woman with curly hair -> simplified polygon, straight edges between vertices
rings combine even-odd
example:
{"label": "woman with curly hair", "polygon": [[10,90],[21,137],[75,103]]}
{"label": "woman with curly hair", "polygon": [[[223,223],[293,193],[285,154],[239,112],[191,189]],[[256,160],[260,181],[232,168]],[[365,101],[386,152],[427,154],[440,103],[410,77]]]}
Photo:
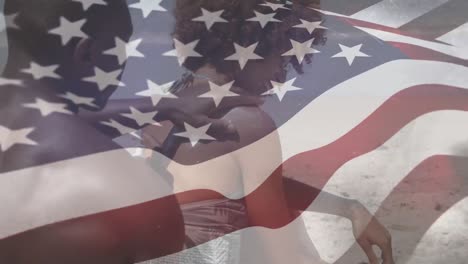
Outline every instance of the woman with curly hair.
{"label": "woman with curly hair", "polygon": [[[204,191],[190,191],[177,193],[176,197],[181,205],[186,229],[187,247],[202,245],[186,254],[175,255],[162,259],[156,263],[181,263],[190,262],[211,263],[209,259],[218,259],[212,256],[224,256],[225,263],[322,263],[311,241],[305,236],[306,232],[300,221],[293,221],[297,216],[296,210],[305,210],[320,190],[299,183],[283,177],[281,167],[270,176],[269,169],[282,162],[280,139],[274,132],[277,126],[270,115],[261,105],[239,106],[226,104],[231,98],[222,96],[217,103],[215,94],[215,104],[205,114],[210,118],[216,118],[234,127],[237,133],[237,140],[223,141],[213,141],[203,144],[194,144],[180,137],[184,130],[184,125],[175,126],[162,146],[162,153],[184,164],[194,164],[202,160],[215,159],[210,165],[196,170],[194,166],[167,166],[175,189],[192,189],[188,186],[200,186],[201,179],[211,179],[207,186],[216,186],[228,193],[228,197],[245,197],[239,200],[231,200],[216,192]],[[290,56],[280,56],[291,47],[291,39],[301,42],[311,40],[311,34],[295,28],[301,17],[311,21],[320,21],[320,16],[307,9],[306,5],[318,5],[317,1],[297,1],[289,5],[280,4],[273,19],[266,23],[251,18],[256,13],[271,14],[271,10],[263,1],[253,0],[177,0],[174,13],[176,21],[173,38],[178,42],[187,44],[198,40],[195,51],[201,55],[185,59],[183,65],[187,72],[171,89],[180,98],[193,98],[207,92],[214,86],[230,87],[229,92],[247,96],[260,96],[272,89],[272,82],[284,83],[292,69],[302,74],[302,62]],[[356,237],[364,238],[362,245],[372,264],[378,262],[371,248],[371,243],[382,247],[385,264],[393,263],[388,232],[357,202],[322,193],[321,197],[326,197],[324,206],[315,206],[314,209],[347,217],[352,219]],[[222,22],[209,24],[195,21],[206,12],[221,12]],[[143,134],[147,146],[153,148],[157,145],[158,132],[148,127]],[[271,233],[250,229],[241,233],[235,231],[255,226],[277,229],[287,226],[286,231],[278,231],[279,236],[271,237]],[[253,151],[236,151],[261,139],[270,133],[270,139]],[[323,29],[313,33],[315,46],[326,42]],[[220,248],[209,251],[204,243],[215,239],[218,243],[212,243]],[[258,186],[257,175],[269,174],[268,179]],[[159,161],[152,165],[159,171],[164,170]],[[314,58],[308,54],[304,61],[309,64]],[[238,52],[250,48],[250,54]],[[219,159],[214,158],[226,153],[230,153]],[[267,96],[264,101],[277,99]]]}
{"label": "woman with curly hair", "polygon": [[[325,31],[321,28],[311,33],[295,26],[303,19],[313,22],[321,20],[321,16],[306,7],[311,6],[319,7],[319,0],[304,0],[286,4],[270,4],[257,0],[176,0],[174,9],[175,25],[172,37],[176,43],[191,43],[197,40],[195,50],[199,56],[184,58],[181,63],[186,72],[170,89],[179,99],[170,107],[158,112],[175,124],[169,136],[153,126],[144,127],[142,135],[145,147],[160,151],[165,157],[151,151],[150,165],[172,183],[177,201],[181,205],[185,228],[185,248],[193,248],[181,253],[156,260],[156,263],[229,263],[321,263],[320,259],[301,222],[296,220],[298,211],[313,210],[345,217],[351,220],[355,236],[372,263],[377,263],[378,259],[372,249],[372,245],[378,245],[382,250],[385,264],[393,264],[390,234],[358,201],[338,197],[283,176],[281,166],[271,174],[271,169],[282,163],[281,144],[279,137],[275,132],[278,126],[273,120],[273,113],[265,106],[277,99],[272,96],[262,96],[272,88],[272,82],[285,83],[293,73],[302,74],[304,65],[313,61],[311,53],[300,60],[292,56],[283,56],[291,47],[291,39],[300,42],[313,41],[313,45],[323,45],[326,41]],[[142,99],[129,99],[109,106],[96,114],[81,113],[89,123],[95,123],[128,111],[128,104],[141,106],[141,110],[154,109],[153,105]],[[181,136],[187,136],[186,124],[198,128],[211,124],[209,133],[216,141],[187,140]],[[209,92],[212,87],[228,87],[224,92],[210,95],[214,100],[196,98]],[[220,12],[217,20],[210,21],[199,18],[209,12]],[[277,230],[269,232],[264,229],[252,229],[248,227],[264,227]],[[199,161],[208,161],[209,166],[195,166]],[[201,188],[223,190],[222,194]],[[235,93],[242,96],[223,97],[223,93],[231,95]],[[274,14],[269,18],[261,18],[262,14]],[[320,192],[320,202],[314,200]],[[173,160],[186,165],[178,166]],[[248,145],[256,148],[242,149]],[[270,175],[266,180],[260,175]],[[237,200],[225,197],[242,198]],[[268,140],[262,140],[267,134]]]}

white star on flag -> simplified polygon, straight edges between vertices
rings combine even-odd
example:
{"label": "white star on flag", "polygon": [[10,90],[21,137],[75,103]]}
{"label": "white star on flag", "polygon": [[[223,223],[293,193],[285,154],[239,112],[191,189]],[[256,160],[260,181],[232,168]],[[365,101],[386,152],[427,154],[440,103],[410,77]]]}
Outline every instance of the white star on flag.
{"label": "white star on flag", "polygon": [[151,97],[152,102],[154,107],[155,106],[156,106],[162,98],[176,98],[178,97],[171,93],[170,94],[169,90],[172,86],[174,82],[169,82],[162,85],[159,85],[150,80],[147,80],[147,83],[148,89],[144,91],[138,92],[136,95],[140,96]]}
{"label": "white star on flag", "polygon": [[235,43],[234,44],[234,45],[236,52],[232,55],[224,59],[227,60],[237,60],[239,63],[241,69],[243,69],[249,60],[255,60],[262,59],[264,58],[258,55],[254,52],[258,44],[258,42],[256,43],[251,45],[247,47],[243,47]]}
{"label": "white star on flag", "polygon": [[142,11],[143,15],[144,18],[148,17],[152,11],[167,11],[166,9],[161,6],[161,4],[162,0],[141,0],[137,3],[136,3],[129,5],[129,7],[134,8],[140,9]]}
{"label": "white star on flag", "polygon": [[44,117],[54,113],[72,114],[72,112],[64,108],[68,105],[61,103],[54,103],[46,101],[40,98],[36,98],[35,103],[31,103],[23,104],[24,107],[39,110],[40,114]]}
{"label": "white star on flag", "polygon": [[8,28],[15,29],[20,29],[18,25],[15,22],[19,14],[20,13],[12,13],[14,14],[3,15],[5,14],[0,14],[0,33]]}
{"label": "white star on flag", "polygon": [[54,71],[60,66],[58,65],[42,66],[34,62],[30,62],[30,68],[21,70],[21,72],[27,73],[32,75],[34,79],[38,80],[47,77],[59,79],[62,78]]}
{"label": "white star on flag", "polygon": [[194,127],[189,124],[185,123],[184,122],[184,126],[186,131],[181,133],[173,134],[176,136],[185,138],[189,139],[190,142],[193,148],[199,141],[204,140],[217,140],[206,133],[209,128],[210,128],[211,124],[208,124],[204,126],[197,128]]}
{"label": "white star on flag", "polygon": [[238,96],[240,95],[233,92],[229,90],[231,89],[234,82],[235,81],[232,81],[228,83],[221,86],[218,85],[210,81],[209,80],[210,91],[201,95],[197,96],[203,98],[212,98],[214,101],[216,107],[218,107],[222,100],[226,97]]}
{"label": "white star on flag", "polygon": [[107,5],[107,3],[105,1],[101,0],[72,0],[72,1],[81,3],[85,11],[89,9],[92,5]]}
{"label": "white star on flag", "polygon": [[148,112],[144,113],[133,107],[130,107],[130,109],[131,113],[125,113],[121,115],[123,116],[136,121],[135,122],[140,126],[144,126],[146,124],[156,125],[157,126],[161,126],[161,124],[160,123],[153,120],[156,115],[159,112],[157,111]]}
{"label": "white star on flag", "polygon": [[82,105],[90,106],[95,108],[99,107],[94,103],[95,98],[89,97],[84,97],[76,95],[70,92],[65,93],[67,94],[59,95],[59,97],[60,97],[68,100],[72,102],[77,106]]}
{"label": "white star on flag", "polygon": [[60,26],[49,31],[50,34],[60,35],[62,45],[66,45],[73,37],[84,38],[88,38],[88,36],[81,30],[82,26],[86,23],[86,19],[82,19],[77,21],[72,22],[63,17],[60,17]]}
{"label": "white star on flag", "polygon": [[118,76],[120,75],[122,71],[118,70],[110,72],[106,72],[102,70],[97,67],[94,68],[95,75],[90,77],[83,78],[82,80],[86,82],[89,82],[96,83],[100,91],[104,90],[109,86],[113,85],[118,86],[125,86],[125,84],[124,84],[118,80]]}
{"label": "white star on flag", "polygon": [[117,57],[119,64],[123,64],[129,57],[138,57],[142,58],[146,57],[139,51],[137,49],[143,39],[138,39],[128,42],[128,43],[117,37],[115,37],[115,47],[111,49],[104,51],[104,53],[102,54],[118,56]]}
{"label": "white star on flag", "polygon": [[300,65],[307,54],[320,53],[318,52],[321,52],[311,47],[313,43],[314,39],[311,39],[302,43],[291,39],[291,43],[293,47],[292,49],[281,55],[284,56],[296,56],[296,57],[298,61]]}
{"label": "white star on flag", "polygon": [[354,61],[356,57],[370,57],[370,55],[368,55],[360,51],[361,47],[362,49],[362,44],[357,45],[352,47],[344,46],[346,45],[339,44],[340,47],[342,51],[332,56],[332,58],[338,58],[342,57],[346,58],[347,61],[350,66],[351,66]]}
{"label": "white star on flag", "polygon": [[303,28],[307,30],[309,34],[312,34],[315,29],[328,29],[320,24],[324,22],[322,21],[317,21],[311,22],[306,20],[300,19],[301,23],[292,27],[297,28]]}
{"label": "white star on flag", "polygon": [[4,152],[11,148],[13,146],[17,144],[32,145],[37,145],[37,142],[34,141],[27,137],[30,133],[34,131],[34,128],[26,128],[17,130],[13,130],[3,126],[0,126],[0,150]]}
{"label": "white star on flag", "polygon": [[276,13],[265,14],[255,11],[254,11],[256,16],[252,18],[247,19],[247,21],[252,21],[259,22],[262,28],[263,28],[270,22],[282,22],[279,20],[274,18],[274,15],[275,17]]}
{"label": "white star on flag", "polygon": [[182,65],[188,57],[202,57],[202,55],[198,53],[194,50],[199,41],[200,40],[196,40],[187,44],[185,44],[176,39],[174,39],[174,41],[175,49],[169,51],[162,54],[164,56],[173,56],[178,58],[178,62],[181,66]]}
{"label": "white star on flag", "polygon": [[112,119],[108,120],[110,121],[102,121],[101,124],[111,127],[115,129],[122,135],[129,134],[133,135],[138,138],[139,138],[138,134],[136,134],[136,130],[134,129],[121,124],[118,122]]}
{"label": "white star on flag", "polygon": [[222,18],[221,17],[221,16],[224,11],[224,10],[217,11],[213,12],[211,12],[203,8],[202,9],[202,16],[192,19],[192,21],[200,22],[204,22],[208,30],[210,30],[213,25],[218,22],[220,22],[227,23],[228,21]]}
{"label": "white star on flag", "polygon": [[303,89],[292,85],[295,82],[296,78],[294,78],[284,83],[274,82],[276,81],[271,81],[273,88],[263,94],[264,95],[269,95],[276,94],[279,100],[282,101],[282,100],[285,96],[287,92],[301,90]]}
{"label": "white star on flag", "polygon": [[269,7],[274,11],[275,11],[279,9],[283,9],[290,10],[290,8],[285,7],[285,5],[284,4],[280,4],[267,2],[265,3],[263,3],[259,5]]}
{"label": "white star on flag", "polygon": [[0,78],[0,85],[13,85],[22,86],[23,84],[22,80],[10,79],[5,78],[1,77]]}

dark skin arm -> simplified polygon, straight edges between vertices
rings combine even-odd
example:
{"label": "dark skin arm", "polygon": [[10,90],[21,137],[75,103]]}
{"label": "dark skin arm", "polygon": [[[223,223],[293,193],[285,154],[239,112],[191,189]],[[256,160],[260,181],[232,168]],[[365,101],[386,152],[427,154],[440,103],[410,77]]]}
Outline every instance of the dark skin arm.
{"label": "dark skin arm", "polygon": [[[129,112],[129,106],[132,106],[142,112],[158,111],[156,118],[159,121],[163,121],[168,120],[177,125],[183,126],[184,122],[189,123],[195,126],[200,126],[208,123],[212,124],[212,134],[221,140],[233,139],[236,133],[235,128],[219,119],[211,117],[214,112],[239,106],[254,106],[263,103],[260,98],[252,96],[238,96],[225,101],[218,110],[210,100],[199,100],[187,98],[181,98],[177,100],[170,100],[164,101],[156,106],[152,105],[151,100],[144,98],[110,100],[107,104],[105,108],[99,111],[89,111],[81,108],[78,115],[87,122],[98,129],[102,128],[101,122],[112,119],[117,121],[124,125],[137,129],[141,129],[132,120],[124,117],[121,114]],[[106,134],[110,135],[114,137],[120,136],[116,130],[106,130]]]}

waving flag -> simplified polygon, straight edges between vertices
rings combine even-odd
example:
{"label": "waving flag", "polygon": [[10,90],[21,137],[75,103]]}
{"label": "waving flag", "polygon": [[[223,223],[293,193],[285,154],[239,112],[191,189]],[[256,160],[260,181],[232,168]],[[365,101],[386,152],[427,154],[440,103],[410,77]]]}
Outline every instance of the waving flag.
{"label": "waving flag", "polygon": [[[243,254],[243,263],[269,263],[270,251],[262,252],[258,236],[275,242],[292,236],[303,242],[305,233],[295,234],[305,224],[318,252],[305,241],[303,250],[283,245],[285,258],[293,261],[302,253],[304,259],[344,263],[366,261],[366,256],[346,239],[353,231],[330,226],[330,218],[306,212],[302,217],[275,226],[275,219],[257,224],[244,214],[250,200],[261,198],[277,174],[285,175],[285,196],[293,210],[314,211],[326,204],[329,193],[359,201],[382,221],[393,236],[393,252],[398,263],[462,263],[463,247],[468,237],[457,234],[467,225],[448,226],[452,218],[466,218],[465,192],[468,94],[467,7],[465,1],[445,0],[423,2],[358,0],[348,4],[333,0],[264,2],[260,1],[234,1],[229,5],[207,1],[111,0],[61,0],[29,2],[17,0],[6,0],[5,23],[9,40],[9,57],[0,81],[2,96],[0,128],[1,177],[0,260],[10,263],[103,263],[236,263]],[[192,221],[207,230],[215,230],[221,223],[205,222],[212,213],[217,217],[220,209],[213,205],[210,198],[186,205],[172,194],[187,194],[203,197],[222,197],[229,212],[239,211],[249,222],[200,239],[191,236]],[[449,246],[443,254],[424,254],[432,239],[444,240],[449,235],[459,248]],[[262,112],[239,113],[244,99],[253,97],[263,100],[254,107]],[[264,169],[252,170],[234,166],[236,157],[252,157],[245,164]],[[199,122],[171,116],[172,112],[203,119]],[[218,129],[218,121],[229,122],[234,131]],[[233,181],[222,176],[241,173],[242,180]],[[266,155],[279,142],[279,155]],[[160,143],[148,147],[148,137]],[[244,136],[245,126],[254,136]],[[260,121],[242,124],[251,117]],[[269,124],[262,121],[265,114]]]}

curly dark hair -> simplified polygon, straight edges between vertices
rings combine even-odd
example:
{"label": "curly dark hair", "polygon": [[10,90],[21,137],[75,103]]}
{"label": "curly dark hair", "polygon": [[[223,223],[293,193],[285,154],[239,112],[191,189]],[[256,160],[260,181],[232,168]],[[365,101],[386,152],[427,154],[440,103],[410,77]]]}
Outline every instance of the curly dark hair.
{"label": "curly dark hair", "polygon": [[[185,43],[200,39],[195,50],[204,56],[200,58],[188,58],[183,66],[193,72],[205,65],[210,64],[220,73],[234,79],[242,71],[237,64],[231,61],[226,61],[225,58],[234,53],[233,42],[245,47],[258,42],[256,53],[263,57],[267,57],[271,55],[284,53],[291,48],[290,38],[301,42],[311,39],[311,35],[304,30],[292,27],[300,23],[300,18],[316,21],[321,19],[320,14],[306,7],[313,4],[318,5],[321,0],[308,0],[296,1],[289,6],[290,10],[278,9],[275,18],[281,20],[281,23],[268,23],[263,29],[259,24],[246,20],[254,16],[254,10],[263,13],[272,13],[271,8],[259,4],[266,2],[259,0],[176,0],[176,7],[174,11],[176,22],[173,37]],[[192,21],[192,19],[201,15],[202,8],[212,12],[223,10],[222,17],[229,23],[215,23],[209,31],[204,24]],[[316,30],[313,35],[315,45],[323,44],[326,40],[324,30]],[[298,73],[302,73],[302,68],[296,59],[288,60]],[[306,63],[310,61],[311,57],[307,56]]]}

